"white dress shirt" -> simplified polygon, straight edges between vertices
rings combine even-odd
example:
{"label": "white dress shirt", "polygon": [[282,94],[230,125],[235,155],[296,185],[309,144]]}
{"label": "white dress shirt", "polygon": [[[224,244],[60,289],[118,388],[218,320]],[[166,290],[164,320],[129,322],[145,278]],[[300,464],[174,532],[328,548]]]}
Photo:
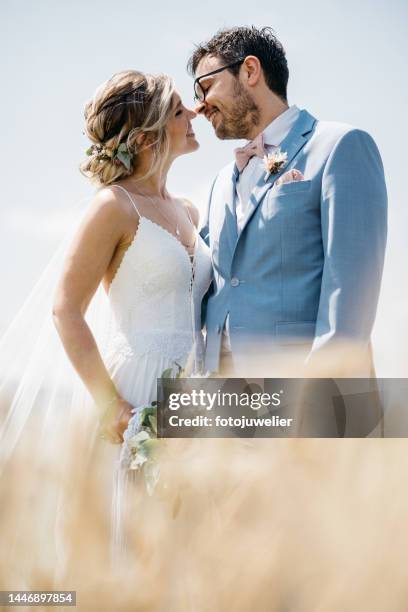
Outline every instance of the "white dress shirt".
{"label": "white dress shirt", "polygon": [[[238,232],[242,230],[242,223],[248,208],[251,192],[261,175],[265,174],[264,160],[254,155],[250,160],[239,176],[236,183],[237,200],[236,203],[236,212]],[[292,105],[268,125],[263,132],[264,146],[266,154],[272,153],[282,142],[286,137],[296,121],[300,112],[297,106]]]}
{"label": "white dress shirt", "polygon": [[[263,159],[255,156],[249,160],[247,165],[240,174],[236,182],[236,216],[238,233],[241,231],[244,219],[248,208],[251,192],[261,176],[266,172]],[[298,118],[300,111],[296,105],[292,105],[268,125],[263,132],[263,139],[265,151],[268,154],[274,151],[279,146],[289,133]],[[229,316],[228,314],[225,324],[222,341],[222,352],[230,352],[231,348],[229,334]]]}

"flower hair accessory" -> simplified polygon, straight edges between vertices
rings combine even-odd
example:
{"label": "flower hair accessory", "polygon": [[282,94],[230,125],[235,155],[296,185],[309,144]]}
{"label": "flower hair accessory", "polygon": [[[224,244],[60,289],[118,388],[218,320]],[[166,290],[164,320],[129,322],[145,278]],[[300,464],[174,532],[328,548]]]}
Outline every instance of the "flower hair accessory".
{"label": "flower hair accessory", "polygon": [[95,156],[98,161],[111,161],[117,165],[123,164],[129,172],[131,169],[131,165],[133,156],[129,150],[126,143],[121,143],[118,148],[114,149],[98,144],[94,144],[85,151],[88,156]]}
{"label": "flower hair accessory", "polygon": [[284,167],[287,163],[287,152],[283,152],[278,148],[270,154],[264,156],[264,163],[266,171],[265,178],[265,182],[269,177],[270,175],[279,173]]}

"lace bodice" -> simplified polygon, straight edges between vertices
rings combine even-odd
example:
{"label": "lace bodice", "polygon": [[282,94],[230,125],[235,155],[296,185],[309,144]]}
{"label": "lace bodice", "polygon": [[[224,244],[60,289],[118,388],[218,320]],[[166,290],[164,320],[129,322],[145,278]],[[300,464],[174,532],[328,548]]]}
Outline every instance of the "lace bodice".
{"label": "lace bodice", "polygon": [[196,360],[200,361],[202,355],[201,318],[201,301],[211,282],[211,266],[209,250],[197,231],[193,257],[191,257],[180,241],[164,228],[139,213],[131,196],[126,192],[137,211],[140,218],[136,235],[125,253],[121,263],[111,283],[108,295],[114,318],[114,329],[108,349],[108,356],[121,354],[124,359],[156,352],[168,358],[181,359],[195,346]]}

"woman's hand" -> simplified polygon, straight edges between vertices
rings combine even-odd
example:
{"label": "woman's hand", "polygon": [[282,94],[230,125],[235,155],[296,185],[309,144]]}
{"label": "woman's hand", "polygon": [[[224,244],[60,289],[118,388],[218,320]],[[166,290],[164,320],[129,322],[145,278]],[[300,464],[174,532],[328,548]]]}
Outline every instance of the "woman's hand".
{"label": "woman's hand", "polygon": [[101,422],[99,431],[101,438],[106,439],[115,444],[121,444],[123,441],[123,435],[128,425],[129,420],[133,415],[133,406],[123,399],[117,398],[106,408],[104,413],[101,418]]}

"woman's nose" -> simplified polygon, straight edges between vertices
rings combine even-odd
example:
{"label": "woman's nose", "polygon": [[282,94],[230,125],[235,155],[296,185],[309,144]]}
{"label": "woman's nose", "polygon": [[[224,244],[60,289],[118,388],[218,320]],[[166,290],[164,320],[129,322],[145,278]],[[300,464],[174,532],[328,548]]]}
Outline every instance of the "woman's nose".
{"label": "woman's nose", "polygon": [[189,109],[189,119],[191,120],[196,118],[197,114],[195,110],[196,109]]}

